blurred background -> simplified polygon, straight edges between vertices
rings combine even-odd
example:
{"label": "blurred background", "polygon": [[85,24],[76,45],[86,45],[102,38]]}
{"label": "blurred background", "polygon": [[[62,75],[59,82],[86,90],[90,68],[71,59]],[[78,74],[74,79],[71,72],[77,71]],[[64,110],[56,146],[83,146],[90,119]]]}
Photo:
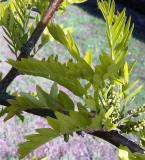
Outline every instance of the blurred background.
{"label": "blurred background", "polygon": [[[106,49],[108,47],[105,35],[105,24],[99,10],[98,11],[96,0],[89,0],[85,4],[73,5],[68,8],[64,15],[56,15],[53,20],[61,24],[65,27],[72,27],[74,37],[80,49],[83,56],[88,48],[93,51],[93,59],[94,63],[99,63],[98,56],[102,49]],[[32,157],[46,157],[50,160],[117,160],[117,149],[113,146],[106,142],[100,139],[95,138],[85,135],[85,139],[76,135],[68,142],[70,143],[65,143],[61,137],[46,144],[41,147],[33,153],[26,159],[32,159]],[[141,84],[145,87],[145,8],[145,0],[116,0],[118,11],[125,7],[127,8],[127,15],[132,15],[132,22],[135,23],[135,27],[132,39],[129,46],[128,61],[137,60],[137,64],[136,65],[132,76],[130,81],[140,80]],[[34,132],[34,129],[42,127],[48,127],[47,122],[42,118],[25,113],[26,117],[23,123],[16,117],[4,123],[2,118],[0,118],[0,160],[18,160],[17,148],[17,144],[24,140],[22,136]],[[29,76],[18,76],[7,90],[11,93],[16,91],[21,92],[30,92],[35,91],[36,84],[42,85],[45,89],[49,91],[50,86],[52,83],[42,78],[36,78]],[[65,60],[68,56],[67,51],[59,44],[55,42],[50,42],[42,49],[41,49],[37,55],[37,58],[45,58],[52,54],[57,54],[60,56],[61,60]],[[1,27],[0,29],[0,60],[4,61],[9,58],[13,58],[15,57],[11,54],[3,37],[3,32]],[[145,103],[145,92],[144,87],[136,98],[133,107],[137,105]],[[0,63],[0,70],[3,74],[3,76],[10,70],[10,66],[4,62]]]}

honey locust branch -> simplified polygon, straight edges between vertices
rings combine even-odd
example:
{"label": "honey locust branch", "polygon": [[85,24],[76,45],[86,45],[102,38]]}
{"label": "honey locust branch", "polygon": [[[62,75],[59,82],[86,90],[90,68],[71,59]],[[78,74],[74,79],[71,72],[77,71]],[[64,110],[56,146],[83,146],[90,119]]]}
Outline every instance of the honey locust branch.
{"label": "honey locust branch", "polygon": [[[120,147],[118,146],[123,145],[127,147],[133,152],[137,152],[143,154],[145,151],[144,149],[139,146],[139,145],[132,141],[128,139],[116,131],[97,130],[92,129],[89,129],[82,131],[85,132],[85,133],[93,136],[98,137],[108,142],[117,147]],[[56,118],[56,117],[53,111],[49,109],[43,108],[38,108],[36,109],[27,109],[26,112],[29,113],[40,116],[44,118],[50,116],[48,117]],[[2,105],[9,106],[8,101],[7,103],[7,99],[8,98],[10,99],[14,99],[16,98],[9,95],[5,96],[7,97],[4,97],[3,98],[1,101],[0,99],[0,104]],[[81,130],[79,133],[82,132]],[[65,114],[67,114],[66,112]],[[6,98],[6,99],[4,99],[5,98]]]}
{"label": "honey locust branch", "polygon": [[[21,58],[26,58],[28,57],[35,46],[39,38],[43,32],[49,22],[63,1],[64,0],[53,0],[50,4],[46,11],[45,12],[41,20],[36,27],[34,31],[28,40],[22,47],[20,53],[20,54],[17,59],[17,60],[21,60]],[[12,67],[10,71],[8,73],[0,82],[0,95],[3,96],[1,95],[5,94],[7,88],[14,79],[16,76],[20,75],[19,71],[13,67]]]}

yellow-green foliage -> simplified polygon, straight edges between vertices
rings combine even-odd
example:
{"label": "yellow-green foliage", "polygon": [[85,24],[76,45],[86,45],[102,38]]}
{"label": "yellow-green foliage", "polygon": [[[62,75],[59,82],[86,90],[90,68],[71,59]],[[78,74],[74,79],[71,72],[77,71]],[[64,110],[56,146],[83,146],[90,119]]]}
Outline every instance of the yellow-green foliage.
{"label": "yellow-green foliage", "polygon": [[[60,25],[51,23],[47,27],[41,38],[40,48],[44,46],[52,37],[67,49],[71,57],[63,63],[59,61],[59,49],[57,56],[49,56],[47,60],[38,60],[34,58],[23,59],[20,61],[9,60],[7,62],[22,73],[29,75],[42,77],[54,81],[50,93],[48,93],[38,86],[36,91],[36,95],[22,93],[13,100],[9,100],[10,106],[6,111],[7,113],[6,121],[16,115],[20,116],[22,112],[28,109],[36,109],[40,108],[47,109],[56,116],[52,117],[47,117],[48,122],[52,128],[51,129],[45,128],[37,129],[37,134],[30,135],[26,137],[27,141],[19,145],[19,150],[20,158],[23,158],[33,150],[50,140],[64,134],[65,139],[68,139],[70,134],[74,132],[84,130],[89,128],[94,129],[101,129],[109,131],[114,130],[121,131],[125,133],[132,132],[127,128],[136,127],[132,124],[140,124],[138,110],[132,114],[127,107],[137,93],[141,90],[142,86],[139,86],[138,81],[137,81],[130,85],[129,78],[134,65],[134,63],[129,64],[126,58],[128,51],[128,45],[133,29],[133,25],[131,23],[131,18],[127,18],[125,9],[120,12],[116,12],[114,1],[98,0],[98,5],[105,19],[106,25],[106,34],[109,46],[109,51],[103,50],[99,57],[100,63],[95,65],[92,61],[93,51],[87,51],[85,56],[82,55],[70,32],[63,29]],[[17,53],[33,31],[41,16],[43,11],[43,7],[39,0],[25,1],[27,0],[15,0],[12,4],[2,5],[0,2],[1,13],[2,11],[1,24],[5,32],[7,41],[11,50],[15,53]],[[30,19],[30,11],[27,7],[28,5],[37,7],[40,12],[35,18],[35,23],[29,23]],[[139,125],[139,130],[134,131],[133,134],[138,135],[141,140],[141,144],[144,145],[145,140],[145,127]],[[57,88],[57,84],[62,86],[78,97],[78,101],[74,103],[74,100],[65,93]],[[144,155],[132,155],[127,151],[124,153],[120,153],[120,159],[122,160],[124,156],[129,159],[139,157],[144,157]],[[66,7],[67,3],[76,3],[84,1],[82,0],[68,0],[63,3],[62,7]],[[139,113],[144,114],[144,110],[139,110]],[[45,6],[50,1],[44,1]],[[23,41],[18,42],[19,39]],[[20,37],[17,40],[19,34]]]}

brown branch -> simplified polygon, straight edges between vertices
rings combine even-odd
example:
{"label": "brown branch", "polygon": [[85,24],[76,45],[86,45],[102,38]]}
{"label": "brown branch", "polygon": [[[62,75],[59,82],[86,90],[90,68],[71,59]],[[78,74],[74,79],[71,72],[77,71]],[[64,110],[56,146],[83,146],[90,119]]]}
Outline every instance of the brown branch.
{"label": "brown branch", "polygon": [[[145,150],[142,148],[137,144],[123,136],[116,131],[97,130],[91,129],[87,129],[89,130],[85,130],[83,131],[87,134],[91,134],[90,135],[98,137],[105,140],[106,141],[117,147],[119,147],[121,145],[127,146],[132,152],[137,152],[143,154],[144,154]],[[29,113],[40,116],[45,118],[45,117],[49,116],[53,118],[57,118],[56,117],[53,111],[49,109],[43,108],[40,108],[36,109],[27,109],[26,112]],[[16,98],[8,95],[5,95],[7,96],[2,98],[4,99],[0,99],[0,104],[7,106],[9,106],[8,101],[7,103],[7,98],[10,99],[14,99]],[[66,112],[65,114],[67,114]]]}
{"label": "brown branch", "polygon": [[117,147],[119,147],[121,145],[128,147],[130,150],[130,151],[134,152],[138,152],[139,153],[144,154],[145,150],[139,146],[139,145],[123,136],[116,131],[109,131],[97,130],[93,130],[89,129],[91,130],[86,130],[85,133],[98,137],[105,140],[106,141],[112,144]]}
{"label": "brown branch", "polygon": [[[23,46],[21,49],[21,51],[20,55],[19,55],[17,60],[21,60],[21,58],[27,58],[30,54],[38,40],[48,23],[51,19],[56,11],[59,7],[63,1],[64,0],[53,0],[52,2],[44,14],[44,15],[41,20],[36,27],[30,38],[28,40]],[[14,78],[20,74],[17,69],[16,70],[13,66],[12,68],[8,73],[3,79],[0,83],[0,93],[3,94],[6,90],[9,85],[14,79]]]}

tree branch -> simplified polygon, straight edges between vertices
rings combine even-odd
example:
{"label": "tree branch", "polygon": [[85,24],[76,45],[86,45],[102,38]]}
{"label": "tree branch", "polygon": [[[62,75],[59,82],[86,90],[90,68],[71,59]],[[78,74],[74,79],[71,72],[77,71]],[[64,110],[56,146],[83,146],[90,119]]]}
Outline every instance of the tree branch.
{"label": "tree branch", "polygon": [[109,131],[97,130],[93,130],[89,129],[91,130],[86,130],[85,133],[101,138],[117,147],[121,146],[119,145],[127,146],[130,150],[130,151],[134,152],[138,152],[139,153],[144,154],[145,150],[139,146],[139,145],[123,136],[116,131]]}
{"label": "tree branch", "polygon": [[[52,2],[44,14],[44,15],[41,20],[36,27],[34,31],[31,36],[26,43],[26,45],[25,43],[21,49],[21,52],[17,59],[17,60],[21,60],[21,58],[27,58],[30,54],[42,33],[46,27],[48,23],[51,19],[56,11],[59,7],[63,1],[64,0],[53,0]],[[14,78],[20,74],[18,70],[13,67],[12,68],[8,73],[3,79],[2,81],[1,79],[0,86],[0,93],[3,94],[6,90],[9,85],[14,79]]]}
{"label": "tree branch", "polygon": [[[106,141],[117,147],[119,147],[121,145],[127,146],[132,152],[137,152],[143,154],[144,154],[145,150],[139,146],[139,145],[123,136],[116,131],[97,130],[92,129],[91,129],[84,130],[85,133],[90,135],[98,137],[105,140]],[[40,116],[44,118],[48,116],[53,118],[57,118],[56,117],[53,111],[49,109],[43,108],[39,108],[37,109],[27,109],[26,112],[29,113]],[[6,101],[9,99],[14,99],[16,98],[9,95],[7,95],[1,99],[0,100],[0,104],[2,105],[9,106],[8,102]]]}

